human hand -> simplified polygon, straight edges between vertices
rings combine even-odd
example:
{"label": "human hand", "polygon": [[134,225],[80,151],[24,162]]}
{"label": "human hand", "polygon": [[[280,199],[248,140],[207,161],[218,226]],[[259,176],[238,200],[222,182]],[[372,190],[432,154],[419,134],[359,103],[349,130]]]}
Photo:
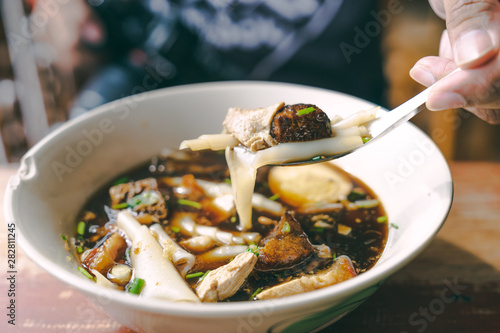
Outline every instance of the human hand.
{"label": "human hand", "polygon": [[438,82],[430,91],[426,107],[431,110],[440,110],[454,108],[464,108],[475,114],[480,118],[492,124],[500,124],[500,59],[499,55],[500,35],[500,2],[496,0],[478,0],[474,1],[458,0],[429,0],[431,6],[439,16],[446,20],[447,29],[442,35],[440,44],[439,57],[431,56],[420,59],[410,71],[411,78],[426,86],[431,85],[458,67],[462,70],[451,75]]}

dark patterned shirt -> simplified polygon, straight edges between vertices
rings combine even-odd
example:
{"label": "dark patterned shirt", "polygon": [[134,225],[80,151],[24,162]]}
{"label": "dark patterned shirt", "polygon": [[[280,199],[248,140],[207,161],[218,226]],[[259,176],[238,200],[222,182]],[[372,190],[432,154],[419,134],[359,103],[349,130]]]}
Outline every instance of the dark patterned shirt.
{"label": "dark patterned shirt", "polygon": [[[379,46],[380,33],[367,35],[363,32],[368,23],[378,24],[374,17],[377,1],[369,0],[219,0],[179,0],[174,3],[178,7],[181,23],[199,38],[193,53],[195,60],[203,70],[195,81],[239,79],[250,79],[292,82],[328,88],[349,93],[380,103],[384,87]],[[364,38],[362,45],[356,44],[358,38]]]}

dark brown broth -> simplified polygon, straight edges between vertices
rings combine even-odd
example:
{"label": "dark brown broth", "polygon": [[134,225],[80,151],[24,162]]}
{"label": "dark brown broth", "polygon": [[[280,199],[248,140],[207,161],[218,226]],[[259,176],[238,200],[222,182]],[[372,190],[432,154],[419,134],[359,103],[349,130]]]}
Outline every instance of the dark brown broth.
{"label": "dark brown broth", "polygon": [[[339,234],[336,229],[320,229],[313,226],[312,217],[319,214],[295,213],[296,219],[300,222],[310,241],[314,245],[327,244],[335,256],[347,255],[352,261],[358,273],[362,273],[371,268],[378,260],[385,246],[388,232],[388,222],[378,223],[377,218],[386,216],[384,208],[380,205],[374,208],[353,210],[345,209],[323,213],[336,221],[353,229],[348,236]],[[226,182],[229,175],[223,154],[211,152],[187,154],[188,160],[177,159],[172,157],[160,158],[154,157],[152,161],[126,174],[129,182],[151,177],[157,178],[159,189],[166,199],[170,215],[177,210],[197,212],[197,208],[180,207],[170,188],[165,184],[164,177],[174,177],[192,174],[198,179],[219,182]],[[332,264],[332,259],[323,259],[314,254],[295,267],[279,271],[261,272],[254,270],[240,290],[227,301],[246,301],[259,288],[264,289],[299,276],[316,272]],[[79,236],[75,237],[76,246],[80,246],[83,250],[90,249],[101,243],[107,232],[105,225],[108,220],[104,207],[110,205],[109,189],[114,183],[110,183],[92,197],[78,218],[82,221],[89,210],[97,217],[87,221],[89,228],[84,237]],[[269,166],[259,169],[255,191],[268,197],[272,196],[267,181]],[[257,220],[260,215],[276,220],[278,218],[253,209],[253,230],[265,237],[275,225],[262,225]],[[335,167],[331,166],[351,180],[355,188],[359,188],[366,193],[366,199],[376,199],[375,194],[360,180]],[[237,232],[238,223],[233,216],[218,224],[219,229]],[[228,262],[210,263],[197,263],[190,272],[206,271]],[[171,229],[167,220],[162,222],[166,231],[174,240],[179,241],[188,237]],[[194,289],[199,278],[187,279],[188,284]],[[120,262],[129,264],[125,258],[119,258]],[[295,209],[279,202],[289,210]]]}

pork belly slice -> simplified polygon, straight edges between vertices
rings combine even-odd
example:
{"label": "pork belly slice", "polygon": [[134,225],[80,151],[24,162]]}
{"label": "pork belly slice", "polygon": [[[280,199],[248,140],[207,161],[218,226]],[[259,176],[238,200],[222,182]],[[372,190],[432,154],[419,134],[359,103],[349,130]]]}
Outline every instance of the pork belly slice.
{"label": "pork belly slice", "polygon": [[110,269],[114,266],[116,259],[122,257],[127,247],[127,244],[124,238],[118,233],[113,233],[109,238],[105,240],[103,244],[91,250],[87,253],[82,261],[85,266],[90,270],[94,269],[105,276]]}
{"label": "pork belly slice", "polygon": [[315,251],[300,224],[294,217],[291,212],[285,212],[280,221],[271,232],[271,233],[262,240],[260,245],[262,246],[260,250],[256,269],[264,271],[285,269],[290,268],[298,264],[311,255]]}
{"label": "pork belly slice", "polygon": [[253,269],[257,261],[257,256],[250,252],[243,252],[235,257],[233,261],[210,272],[196,288],[196,293],[202,302],[215,302],[224,300],[234,295],[243,284],[250,273]]}
{"label": "pork belly slice", "polygon": [[[166,218],[168,213],[164,197],[158,190],[158,185],[155,178],[147,178],[137,181],[116,185],[110,188],[109,191],[112,206],[124,203],[132,203],[132,209],[138,213],[137,219],[142,223],[146,224],[150,224],[153,222],[160,222]],[[140,198],[141,194],[148,197]],[[132,202],[134,197],[136,198],[135,203]]]}
{"label": "pork belly slice", "polygon": [[299,294],[319,289],[336,284],[347,280],[357,275],[350,259],[346,256],[339,256],[336,260],[329,268],[312,275],[306,275],[278,285],[265,290],[256,295],[256,298],[260,300],[277,298]]}
{"label": "pork belly slice", "polygon": [[229,109],[223,124],[224,127],[227,132],[232,134],[236,139],[251,150],[255,151],[267,148],[276,145],[277,141],[271,136],[271,123],[276,112],[282,108],[285,103],[281,102],[265,108],[249,109],[244,109],[236,107]]}

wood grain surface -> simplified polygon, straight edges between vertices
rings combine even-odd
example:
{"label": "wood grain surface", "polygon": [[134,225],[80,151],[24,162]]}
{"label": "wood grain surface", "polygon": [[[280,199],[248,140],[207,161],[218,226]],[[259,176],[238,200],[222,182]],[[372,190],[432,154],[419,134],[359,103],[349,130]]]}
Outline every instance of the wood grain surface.
{"label": "wood grain surface", "polygon": [[[500,163],[452,162],[450,166],[453,175],[455,192],[452,209],[445,225],[425,251],[399,272],[390,277],[376,293],[357,309],[321,333],[367,332],[374,333],[385,332],[463,332],[500,333]],[[55,279],[26,257],[17,249],[16,326],[8,325],[8,293],[9,285],[7,270],[7,229],[3,220],[3,207],[0,218],[0,296],[0,332],[19,332],[58,333],[62,332],[123,333],[132,332],[109,317],[81,294]],[[0,170],[0,198],[3,203],[3,191],[9,178],[15,171],[15,167],[2,166]]]}

